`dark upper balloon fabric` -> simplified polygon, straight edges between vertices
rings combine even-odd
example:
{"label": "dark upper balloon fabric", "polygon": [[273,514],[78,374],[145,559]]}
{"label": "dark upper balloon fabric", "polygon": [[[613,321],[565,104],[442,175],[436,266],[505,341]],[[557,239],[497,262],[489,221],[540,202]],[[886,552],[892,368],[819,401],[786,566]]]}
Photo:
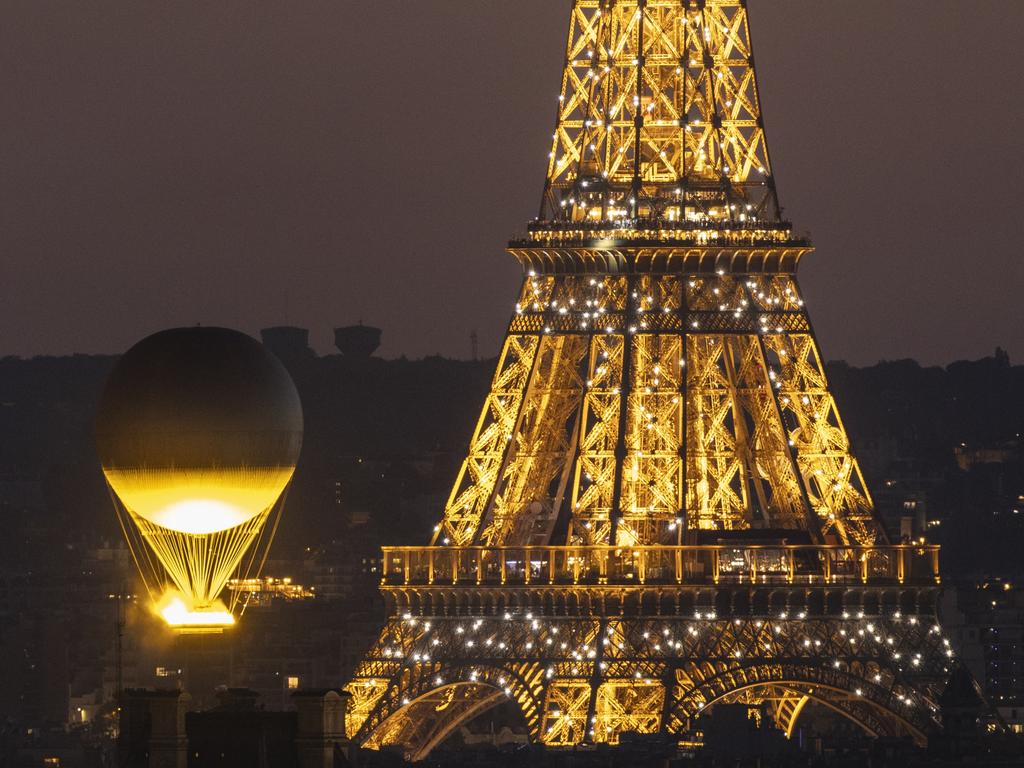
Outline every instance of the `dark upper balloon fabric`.
{"label": "dark upper balloon fabric", "polygon": [[124,354],[111,372],[99,405],[96,428],[98,454],[104,468],[235,467],[295,466],[301,446],[303,426],[302,408],[294,383],[282,364],[262,344],[240,332],[215,326],[168,329],[143,339]]}

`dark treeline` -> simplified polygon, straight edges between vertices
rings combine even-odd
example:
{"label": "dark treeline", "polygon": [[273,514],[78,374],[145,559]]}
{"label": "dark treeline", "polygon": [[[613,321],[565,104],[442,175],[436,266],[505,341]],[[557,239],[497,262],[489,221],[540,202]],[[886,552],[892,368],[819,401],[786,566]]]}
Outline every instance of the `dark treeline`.
{"label": "dark treeline", "polygon": [[[494,367],[494,361],[347,359],[341,356],[308,356],[287,361],[300,391],[305,409],[306,438],[278,544],[285,550],[342,534],[354,522],[364,522],[369,543],[423,543],[441,510],[476,419]],[[911,360],[884,362],[860,369],[838,361],[827,365],[832,389],[880,509],[894,515],[909,497],[926,506],[937,540],[946,544],[945,566],[960,572],[1019,568],[1017,553],[1024,539],[1024,490],[1020,433],[1024,430],[1024,366],[1013,366],[1000,349],[993,357],[926,368]],[[46,529],[62,537],[115,537],[119,535],[93,448],[92,425],[95,406],[106,375],[115,359],[107,355],[0,359],[0,509],[8,530],[24,532],[9,539],[15,556],[28,554]]]}

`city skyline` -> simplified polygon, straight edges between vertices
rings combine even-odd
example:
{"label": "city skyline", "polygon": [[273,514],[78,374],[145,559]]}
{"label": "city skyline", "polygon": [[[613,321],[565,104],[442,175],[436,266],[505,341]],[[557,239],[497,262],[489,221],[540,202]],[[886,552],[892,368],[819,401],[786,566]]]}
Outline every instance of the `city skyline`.
{"label": "city skyline", "polygon": [[808,0],[489,0],[134,3],[0,0],[0,235],[0,680],[0,766],[336,766],[613,765],[1024,764],[1024,363],[1016,178],[1023,172],[1017,90],[1024,6],[1009,0],[825,3]]}
{"label": "city skyline", "polygon": [[[552,124],[567,3],[489,4],[473,14],[456,1],[411,10],[393,2],[361,7],[358,25],[347,6],[315,2],[285,11],[246,4],[166,8],[11,4],[0,42],[9,63],[0,72],[7,99],[0,199],[11,273],[0,296],[0,356],[120,351],[159,327],[204,323],[256,329],[285,322],[309,327],[316,350],[330,351],[330,328],[360,321],[385,328],[382,354],[470,356],[470,331],[479,332],[481,356],[496,355],[520,269],[502,248],[536,214]],[[989,354],[998,343],[1015,359],[1024,349],[1017,293],[1024,277],[1012,247],[1019,138],[1012,134],[1019,106],[1002,94],[1021,68],[1012,47],[1024,21],[1024,8],[1005,2],[931,4],[927,14],[910,4],[869,3],[854,13],[797,0],[783,4],[751,3],[766,125],[782,203],[798,232],[810,231],[819,250],[805,261],[801,275],[826,357],[860,364],[909,356],[930,364]]]}

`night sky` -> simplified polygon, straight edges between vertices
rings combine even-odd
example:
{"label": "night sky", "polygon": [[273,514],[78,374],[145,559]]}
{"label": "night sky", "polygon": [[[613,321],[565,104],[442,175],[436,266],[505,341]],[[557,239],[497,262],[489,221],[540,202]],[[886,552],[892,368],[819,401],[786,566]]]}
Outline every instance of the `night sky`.
{"label": "night sky", "polygon": [[[275,323],[307,326],[318,351],[331,351],[331,327],[362,321],[384,328],[384,356],[470,355],[470,331],[478,329],[481,355],[496,354],[518,290],[519,268],[502,247],[537,211],[555,114],[569,0],[327,0],[135,2],[131,0],[0,0],[0,356],[119,351],[161,327],[201,323],[233,326],[252,333]],[[1024,274],[1021,244],[1024,166],[1024,2],[1014,0],[750,0],[752,28],[770,151],[786,216],[812,235],[819,251],[803,262],[802,282],[824,355],[860,364],[906,356],[933,364],[990,354],[997,344],[1024,359]]]}

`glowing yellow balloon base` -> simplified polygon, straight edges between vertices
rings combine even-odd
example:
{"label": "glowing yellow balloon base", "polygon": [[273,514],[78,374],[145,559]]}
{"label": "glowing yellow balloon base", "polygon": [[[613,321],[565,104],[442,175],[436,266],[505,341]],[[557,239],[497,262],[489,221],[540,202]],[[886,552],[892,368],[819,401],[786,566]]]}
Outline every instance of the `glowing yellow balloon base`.
{"label": "glowing yellow balloon base", "polygon": [[162,528],[181,533],[199,536],[216,533],[243,525],[274,504],[292,477],[294,466],[211,468],[138,468],[126,469],[104,468],[104,474],[112,489],[134,515]]}
{"label": "glowing yellow balloon base", "polygon": [[235,618],[223,603],[217,601],[210,606],[199,609],[191,609],[179,595],[174,594],[164,599],[162,607],[158,607],[158,612],[167,624],[177,632],[183,634],[218,633],[235,624]]}
{"label": "glowing yellow balloon base", "polygon": [[[115,495],[115,503],[127,540],[152,600],[155,613],[179,633],[218,633],[237,622],[234,613],[239,595],[233,594],[227,604],[219,598],[232,574],[245,578],[253,567],[258,574],[274,534],[281,507],[280,503],[256,513],[236,526],[210,533],[192,533],[161,527],[121,504]],[[266,524],[274,511],[275,523],[267,529]],[[193,500],[186,500],[183,505],[191,505]]]}

